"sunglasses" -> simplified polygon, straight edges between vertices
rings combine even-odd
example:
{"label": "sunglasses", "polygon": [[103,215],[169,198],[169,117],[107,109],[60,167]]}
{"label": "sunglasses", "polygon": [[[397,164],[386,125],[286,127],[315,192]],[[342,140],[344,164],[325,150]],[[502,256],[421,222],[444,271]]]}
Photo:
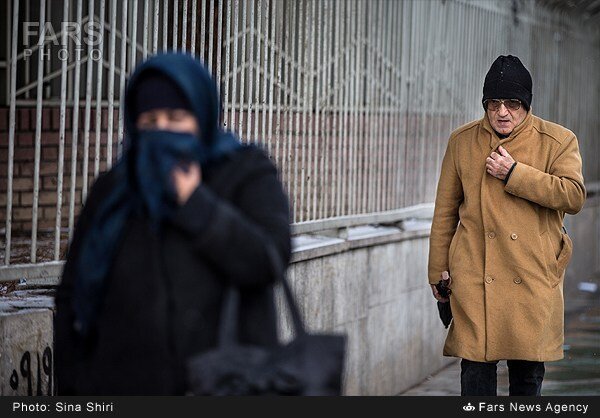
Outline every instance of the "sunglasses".
{"label": "sunglasses", "polygon": [[517,99],[488,99],[484,101],[484,105],[487,110],[494,111],[498,110],[503,103],[507,109],[514,111],[519,110],[521,106],[521,101]]}

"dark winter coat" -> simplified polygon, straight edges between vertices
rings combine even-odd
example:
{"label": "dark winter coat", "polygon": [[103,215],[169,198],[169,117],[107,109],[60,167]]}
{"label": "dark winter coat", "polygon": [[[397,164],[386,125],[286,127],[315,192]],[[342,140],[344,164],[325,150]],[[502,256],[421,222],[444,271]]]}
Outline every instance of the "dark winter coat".
{"label": "dark winter coat", "polygon": [[269,345],[276,341],[274,308],[271,285],[274,279],[267,256],[267,243],[274,243],[283,263],[289,262],[290,249],[288,201],[277,178],[275,167],[261,150],[245,147],[214,167],[203,168],[203,182],[164,230],[163,237],[158,237],[151,231],[148,219],[136,218],[130,220],[125,236],[110,272],[107,293],[95,334],[87,340],[81,339],[73,328],[74,317],[70,304],[74,280],[73,267],[93,210],[113,185],[110,173],[99,178],[92,190],[80,217],[66,263],[62,282],[57,292],[56,339],[56,365],[59,394],[181,394],[184,390],[184,365],[187,357],[216,345],[221,302],[227,285],[234,284],[242,288],[242,341]]}
{"label": "dark winter coat", "polygon": [[[232,140],[218,128],[219,105],[216,88],[206,69],[184,54],[166,54],[151,58],[139,67],[130,79],[125,108],[129,144],[121,163],[96,181],[80,215],[68,253],[61,284],[56,295],[55,342],[55,367],[59,394],[183,394],[185,390],[185,363],[189,356],[216,346],[219,318],[224,293],[231,284],[241,289],[240,341],[262,345],[276,343],[275,318],[272,285],[277,276],[277,265],[287,266],[290,256],[289,206],[275,167],[264,152],[255,147],[222,147]],[[146,69],[161,72],[179,85],[186,94],[200,126],[200,141],[212,157],[201,163],[202,182],[186,203],[163,219],[158,230],[144,210],[107,212],[105,202],[111,202],[125,183],[131,193],[118,193],[119,199],[137,199],[135,177],[123,176],[123,162],[135,161],[136,141],[140,141],[129,105],[130,92],[135,92],[136,78]],[[90,242],[98,244],[91,248],[110,248],[110,258],[97,258],[108,261],[106,274],[101,274],[101,292],[84,293],[84,300],[78,290],[93,276],[94,262],[79,262],[99,252],[84,252]],[[89,326],[83,333],[78,308],[85,305],[74,301],[101,301]],[[123,217],[116,234],[96,234],[104,219],[116,213]],[[273,247],[280,260],[279,264],[269,256]],[[110,241],[102,237],[117,237],[119,241]]]}

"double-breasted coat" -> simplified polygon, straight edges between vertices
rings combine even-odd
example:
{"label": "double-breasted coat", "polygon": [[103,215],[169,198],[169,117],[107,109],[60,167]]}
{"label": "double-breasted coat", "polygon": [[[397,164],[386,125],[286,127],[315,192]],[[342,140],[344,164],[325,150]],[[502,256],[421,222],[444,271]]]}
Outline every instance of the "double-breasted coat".
{"label": "double-breasted coat", "polygon": [[[459,128],[451,134],[442,164],[431,231],[428,273],[429,284],[438,283],[443,270],[449,271],[452,278],[451,306],[454,318],[445,343],[444,354],[476,361],[515,359],[534,361],[551,361],[563,358],[563,284],[564,272],[572,253],[572,243],[563,226],[564,213],[574,214],[581,210],[585,200],[585,191],[582,173],[582,163],[576,136],[566,128],[534,116],[530,110],[522,123],[507,138],[501,139],[493,131],[487,116]],[[485,160],[500,145],[504,146],[517,163],[507,183],[486,173]]]}

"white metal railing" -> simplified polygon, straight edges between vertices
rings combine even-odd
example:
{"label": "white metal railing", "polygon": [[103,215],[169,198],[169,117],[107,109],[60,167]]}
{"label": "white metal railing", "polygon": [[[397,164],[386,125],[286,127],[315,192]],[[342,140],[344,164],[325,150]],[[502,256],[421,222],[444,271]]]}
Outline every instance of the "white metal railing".
{"label": "white metal railing", "polygon": [[[600,54],[598,28],[584,25],[576,16],[548,12],[532,0],[516,3],[497,0],[400,1],[322,0],[130,0],[10,0],[6,2],[8,21],[6,25],[6,87],[9,118],[6,139],[6,189],[3,252],[4,264],[57,262],[62,258],[78,212],[95,176],[109,168],[122,150],[124,136],[121,97],[128,75],[138,62],[164,49],[181,49],[206,61],[220,86],[226,128],[237,132],[244,141],[261,144],[275,160],[292,204],[295,230],[306,230],[375,213],[384,213],[433,201],[441,159],[449,133],[459,125],[482,116],[481,93],[484,76],[495,56],[510,53],[520,56],[534,77],[534,113],[568,126],[578,134],[584,162],[586,180],[600,180],[597,114]],[[21,192],[12,186],[24,176],[15,159],[23,109],[30,108],[35,116],[31,164],[26,175],[31,182],[32,202],[24,206]],[[24,42],[23,25],[27,22],[52,24],[59,46],[49,39],[31,37],[31,45]],[[48,144],[45,110],[59,109],[58,144]],[[84,34],[76,39],[60,23],[94,24],[95,44]],[[56,199],[51,207],[39,198],[49,176],[54,178]],[[55,172],[49,173],[43,151],[56,147]],[[30,211],[32,217],[17,227],[13,215],[18,208]],[[69,60],[59,61],[56,49],[69,50]],[[21,258],[16,257],[15,231],[19,233]],[[51,216],[53,228],[40,227],[40,222]],[[81,59],[73,59],[76,48],[81,47]]]}

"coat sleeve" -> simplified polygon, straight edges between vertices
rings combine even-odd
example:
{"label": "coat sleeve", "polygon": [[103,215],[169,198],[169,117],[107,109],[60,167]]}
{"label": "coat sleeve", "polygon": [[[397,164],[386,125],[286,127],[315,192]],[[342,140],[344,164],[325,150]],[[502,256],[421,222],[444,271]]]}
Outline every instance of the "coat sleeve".
{"label": "coat sleeve", "polygon": [[585,201],[586,193],[582,173],[582,161],[578,146],[577,138],[573,135],[563,142],[557,151],[548,174],[518,161],[504,190],[511,194],[538,204],[544,207],[571,214],[575,214],[581,210]]}
{"label": "coat sleeve", "polygon": [[290,224],[288,200],[277,177],[277,169],[264,154],[255,163],[251,171],[237,188],[235,204],[220,197],[205,185],[201,184],[174,216],[173,224],[187,235],[195,251],[206,260],[221,274],[224,279],[240,287],[250,288],[272,283],[287,265],[291,254]]}
{"label": "coat sleeve", "polygon": [[77,395],[81,388],[78,379],[82,378],[81,370],[85,349],[81,346],[85,343],[76,332],[73,325],[75,319],[72,307],[73,291],[76,277],[75,272],[75,266],[80,253],[82,241],[88,230],[94,211],[102,198],[102,190],[107,187],[107,175],[105,174],[98,178],[91,190],[78,218],[74,231],[73,238],[69,246],[61,280],[55,295],[56,314],[54,319],[56,384],[59,395]]}
{"label": "coat sleeve", "polygon": [[433,220],[431,230],[429,246],[428,278],[430,284],[436,284],[439,280],[443,271],[449,271],[449,247],[456,230],[459,219],[459,207],[463,199],[463,190],[461,180],[457,171],[455,161],[453,142],[451,137],[443,159],[441,172],[437,190]]}

